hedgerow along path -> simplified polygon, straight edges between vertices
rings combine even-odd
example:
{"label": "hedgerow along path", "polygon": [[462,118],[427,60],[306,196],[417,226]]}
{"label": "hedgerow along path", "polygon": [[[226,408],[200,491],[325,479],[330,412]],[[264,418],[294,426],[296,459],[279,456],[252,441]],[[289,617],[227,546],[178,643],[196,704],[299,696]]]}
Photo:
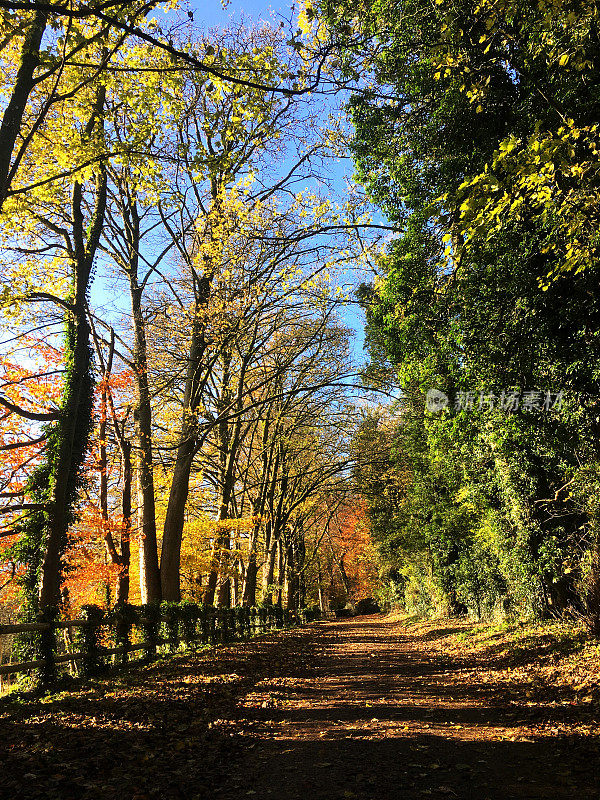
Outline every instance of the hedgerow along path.
{"label": "hedgerow along path", "polygon": [[321,623],[194,655],[172,659],[109,681],[93,682],[72,693],[36,702],[1,705],[0,734],[3,767],[0,785],[13,798],[119,798],[130,800],[268,797],[296,800],[418,798],[461,798],[472,800],[519,798],[599,798],[599,734],[597,697],[582,699],[550,680],[531,682],[531,669],[554,658],[549,647],[526,649],[512,665],[502,649],[487,648],[474,657],[446,646],[462,625],[451,621],[410,627],[375,616],[346,621]]}

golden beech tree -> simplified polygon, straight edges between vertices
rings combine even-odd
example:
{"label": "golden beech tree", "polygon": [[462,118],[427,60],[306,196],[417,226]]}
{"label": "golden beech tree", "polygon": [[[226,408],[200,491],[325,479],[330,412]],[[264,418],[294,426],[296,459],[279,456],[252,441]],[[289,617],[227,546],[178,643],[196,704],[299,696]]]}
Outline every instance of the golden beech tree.
{"label": "golden beech tree", "polygon": [[[327,229],[342,228],[342,212],[312,193],[293,192],[296,182],[317,180],[317,166],[331,150],[327,137],[315,137],[313,112],[290,98],[275,97],[271,92],[212,81],[208,87],[199,86],[195,75],[186,87],[188,105],[178,131],[185,160],[175,185],[179,191],[161,202],[162,219],[177,252],[181,277],[171,277],[161,299],[167,312],[162,314],[160,327],[171,325],[190,336],[174,332],[188,356],[170,359],[168,370],[179,376],[171,382],[178,387],[181,419],[175,451],[169,501],[162,534],[161,587],[163,599],[178,600],[180,548],[190,476],[195,456],[211,428],[219,432],[223,457],[217,520],[231,518],[236,453],[243,433],[243,410],[250,394],[244,382],[250,364],[260,351],[265,314],[274,307],[299,304],[299,290],[314,303],[328,267],[327,250],[333,244],[317,240]],[[231,73],[236,69],[246,76],[254,71],[272,81],[283,79],[290,69],[281,58],[282,38],[271,30],[246,31],[242,28],[219,39],[215,59]],[[210,409],[205,408],[215,380],[222,385],[220,397]],[[208,599],[215,595],[215,570],[209,580]]]}
{"label": "golden beech tree", "polygon": [[76,173],[103,158],[102,154],[89,155],[81,160],[73,159],[38,161],[38,170],[32,170],[32,154],[39,156],[39,149],[44,147],[45,126],[49,117],[68,100],[86,93],[88,86],[104,74],[113,57],[129,34],[123,28],[142,22],[155,3],[139,2],[110,3],[110,18],[103,19],[100,6],[96,7],[97,14],[91,16],[84,3],[75,3],[70,7],[32,2],[29,11],[23,10],[22,4],[4,3],[0,23],[4,45],[2,49],[4,88],[7,99],[0,125],[0,211],[8,198],[22,196],[30,191]]}
{"label": "golden beech tree", "polygon": [[[73,602],[95,582],[117,581],[116,599],[125,602],[133,579],[143,603],[180,599],[182,575],[186,592],[199,593],[208,601],[254,603],[261,573],[264,595],[276,576],[278,592],[299,597],[298,576],[304,569],[303,532],[312,525],[298,509],[340,467],[326,467],[335,441],[309,433],[310,416],[325,431],[328,396],[336,417],[341,401],[326,392],[350,377],[344,335],[335,334],[335,308],[344,299],[332,286],[334,270],[369,248],[356,230],[365,221],[359,201],[332,202],[321,172],[335,151],[335,132],[319,129],[315,107],[306,98],[305,65],[289,51],[280,31],[266,26],[201,36],[167,47],[151,11],[171,3],[109,4],[59,6],[34,4],[19,26],[6,16],[5,81],[8,100],[0,132],[1,310],[9,334],[20,347],[35,334],[59,355],[50,393],[33,357],[25,357],[0,394],[7,434],[5,460],[9,475],[3,512],[11,550],[6,576],[17,574],[29,597],[29,613],[59,605],[63,566],[69,561],[69,581],[76,581],[75,563],[81,566],[79,589],[72,583]],[[308,452],[318,446],[322,451],[317,469],[308,467]],[[96,269],[101,275],[100,291],[90,292]],[[97,471],[85,469],[91,448]],[[24,390],[36,381],[36,398]]]}
{"label": "golden beech tree", "polygon": [[[62,393],[55,409],[37,413],[36,421],[52,423],[47,429],[46,460],[28,480],[28,494],[38,508],[20,526],[24,541],[22,551],[28,563],[28,589],[33,611],[59,605],[61,566],[72,509],[79,489],[92,413],[92,360],[87,305],[94,265],[103,229],[107,196],[107,159],[125,157],[126,149],[119,147],[107,102],[111,88],[104,78],[109,60],[122,50],[125,35],[96,19],[65,24],[64,36],[50,34],[50,60],[61,62],[58,72],[38,60],[34,72],[35,84],[22,115],[22,144],[11,169],[12,183],[3,205],[2,234],[6,254],[3,261],[4,308],[15,329],[25,330],[31,319],[30,309],[38,308],[33,317],[54,319],[55,327],[46,334],[57,342],[60,338],[59,327],[65,325]],[[26,410],[3,402],[13,414],[24,416]],[[137,4],[129,4],[128,13],[138,14]],[[49,29],[58,31],[61,25],[52,23]],[[21,69],[14,78],[17,87]]]}

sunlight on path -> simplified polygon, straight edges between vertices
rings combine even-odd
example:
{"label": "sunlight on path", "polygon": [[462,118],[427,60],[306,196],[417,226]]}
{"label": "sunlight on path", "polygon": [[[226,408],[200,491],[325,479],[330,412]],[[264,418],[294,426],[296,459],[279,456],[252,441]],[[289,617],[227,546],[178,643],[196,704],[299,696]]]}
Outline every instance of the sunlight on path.
{"label": "sunlight on path", "polygon": [[249,794],[284,795],[294,798],[379,798],[405,797],[516,798],[599,798],[597,762],[591,760],[586,748],[598,748],[596,732],[579,750],[564,732],[565,724],[563,709],[542,709],[544,720],[536,703],[515,704],[488,673],[481,682],[469,665],[453,664],[440,650],[439,640],[451,630],[439,629],[434,637],[414,635],[401,626],[376,617],[317,625],[312,631],[315,653],[313,668],[302,674],[262,680],[240,702],[239,733],[250,741],[252,786]]}
{"label": "sunlight on path", "polygon": [[[465,623],[438,621],[409,627],[378,617],[364,617],[342,622],[322,623],[275,633],[230,645],[182,655],[106,679],[83,683],[55,696],[4,704],[0,708],[0,796],[20,800],[240,800],[443,800],[600,800],[598,705],[578,700],[578,692],[564,693],[540,667],[540,649],[524,649],[515,668],[515,651],[494,645],[476,651],[450,645],[452,635],[465,629]],[[535,684],[526,668],[533,667],[538,678]],[[546,665],[558,665],[546,651]]]}

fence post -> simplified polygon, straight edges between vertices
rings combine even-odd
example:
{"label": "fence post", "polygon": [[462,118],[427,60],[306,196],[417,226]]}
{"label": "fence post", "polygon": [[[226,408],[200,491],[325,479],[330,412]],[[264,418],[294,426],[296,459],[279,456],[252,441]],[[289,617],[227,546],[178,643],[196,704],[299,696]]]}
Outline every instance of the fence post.
{"label": "fence post", "polygon": [[127,603],[122,603],[114,607],[112,616],[115,626],[115,647],[119,648],[123,648],[123,652],[116,655],[115,660],[117,664],[126,665],[129,659],[129,652],[131,645],[131,632],[133,623],[136,618],[136,613],[134,607]]}
{"label": "fence post", "polygon": [[159,622],[159,609],[156,605],[150,604],[146,604],[141,606],[140,620],[140,624],[143,630],[144,642],[146,646],[146,657],[147,661],[151,661],[155,659],[157,654],[157,646]]}
{"label": "fence post", "polygon": [[58,608],[51,607],[42,612],[38,616],[37,621],[48,625],[48,627],[40,631],[38,641],[39,655],[43,663],[38,676],[38,684],[43,691],[56,682],[57,674],[55,659],[56,651],[56,631],[55,624],[58,613]]}
{"label": "fence post", "polygon": [[187,649],[196,648],[198,636],[197,629],[197,623],[201,616],[200,609],[196,603],[187,602],[180,605],[180,615],[183,638]]}
{"label": "fence post", "polygon": [[80,641],[83,649],[82,668],[82,672],[85,677],[92,677],[98,675],[103,671],[105,666],[102,660],[100,648],[100,629],[104,619],[104,613],[102,609],[95,605],[84,605],[81,610],[86,623],[80,630]]}
{"label": "fence post", "polygon": [[217,610],[213,606],[209,606],[210,632],[210,636],[211,644],[216,644],[217,640]]}
{"label": "fence post", "polygon": [[168,618],[164,624],[169,642],[167,646],[170,654],[178,650],[180,641],[179,628],[179,605],[174,602],[162,602],[159,607],[160,615],[164,615]]}

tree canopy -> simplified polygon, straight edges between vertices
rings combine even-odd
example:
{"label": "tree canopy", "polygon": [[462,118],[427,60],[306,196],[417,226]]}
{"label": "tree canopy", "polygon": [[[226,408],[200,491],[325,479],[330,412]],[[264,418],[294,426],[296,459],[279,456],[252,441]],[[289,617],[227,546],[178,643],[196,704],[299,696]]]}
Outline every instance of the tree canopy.
{"label": "tree canopy", "polygon": [[[0,130],[1,312],[4,325],[1,400],[3,596],[30,616],[101,591],[104,603],[198,600],[219,606],[343,602],[371,594],[420,610],[487,615],[583,615],[599,629],[600,568],[597,507],[598,443],[597,158],[598,8],[585,0],[520,4],[507,0],[362,0],[305,2],[291,23],[234,24],[223,30],[200,30],[190,9],[176,3],[0,3],[4,100]],[[365,311],[368,364],[359,370],[347,322],[357,302]],[[339,159],[353,157],[355,177],[341,187]],[[352,297],[356,272],[363,284]]]}

